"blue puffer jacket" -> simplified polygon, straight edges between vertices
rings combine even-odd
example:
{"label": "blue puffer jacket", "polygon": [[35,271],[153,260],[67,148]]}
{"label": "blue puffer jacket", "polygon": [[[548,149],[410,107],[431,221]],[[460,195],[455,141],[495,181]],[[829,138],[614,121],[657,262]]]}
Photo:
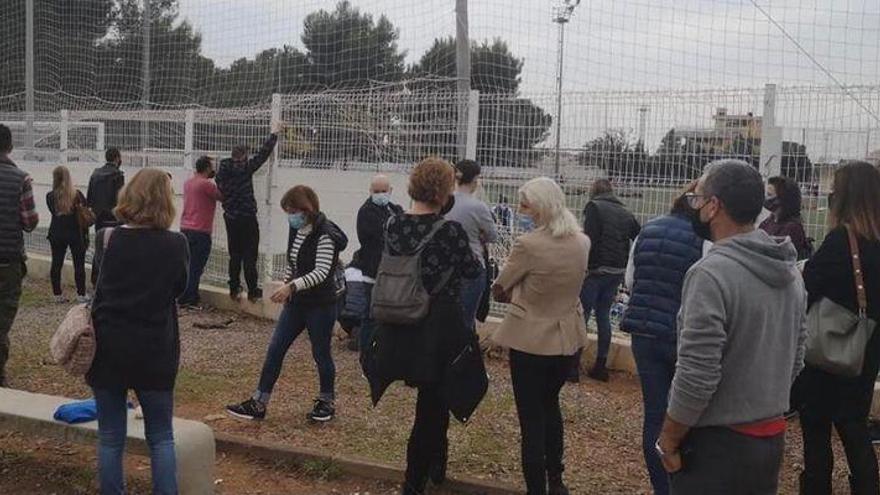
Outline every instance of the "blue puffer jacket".
{"label": "blue puffer jacket", "polygon": [[703,240],[694,233],[689,219],[681,215],[669,215],[650,221],[641,231],[635,246],[633,261],[635,266],[634,279],[629,306],[620,325],[621,330],[634,334],[675,341],[676,337],[676,320],[680,305],[683,280],[688,270],[702,255]]}

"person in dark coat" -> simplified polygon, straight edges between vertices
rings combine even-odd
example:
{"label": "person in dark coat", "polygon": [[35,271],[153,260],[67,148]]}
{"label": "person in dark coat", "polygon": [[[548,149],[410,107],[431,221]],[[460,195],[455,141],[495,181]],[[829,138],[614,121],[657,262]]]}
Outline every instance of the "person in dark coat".
{"label": "person in dark coat", "polygon": [[354,254],[349,269],[360,271],[350,276],[360,276],[360,280],[354,284],[363,284],[357,288],[361,290],[360,295],[364,300],[363,307],[367,309],[360,317],[357,334],[358,344],[358,349],[364,349],[368,344],[372,335],[373,321],[369,313],[371,295],[384,246],[384,230],[389,218],[401,214],[404,210],[399,206],[391,201],[393,189],[387,176],[379,174],[372,178],[370,185],[370,196],[359,209],[357,217],[357,234],[360,247]]}
{"label": "person in dark coat", "polygon": [[628,308],[620,324],[620,330],[631,334],[631,346],[642,390],[643,406],[643,431],[642,440],[643,452],[653,490],[655,495],[669,495],[668,476],[654,447],[663,423],[677,360],[676,342],[677,326],[676,320],[680,307],[683,281],[689,268],[702,257],[712,244],[695,234],[691,221],[692,211],[688,205],[685,193],[694,192],[696,180],[674,201],[670,214],[653,219],[644,226],[633,245],[624,282],[631,292]]}
{"label": "person in dark coat", "polygon": [[127,432],[127,390],[133,389],[143,410],[147,443],[150,452],[153,494],[177,494],[176,465],[172,422],[174,389],[180,360],[180,342],[176,300],[186,287],[189,257],[187,242],[183,235],[169,230],[175,216],[171,180],[166,172],[150,167],[138,172],[121,193],[115,213],[122,225],[101,230],[96,237],[95,263],[101,266],[92,311],[96,340],[96,355],[86,378],[93,391],[97,406],[99,446],[98,465],[101,493],[124,494],[123,456]]}
{"label": "person in dark coat", "polygon": [[[843,444],[849,466],[851,493],[855,495],[877,494],[880,490],[877,458],[869,436],[867,422],[880,363],[880,332],[875,330],[867,345],[862,373],[857,377],[851,378],[830,374],[808,364],[799,377],[801,401],[800,416],[804,445],[804,470],[801,476],[801,495],[831,495],[832,479],[834,456],[831,446],[831,431],[833,426]],[[856,235],[859,248],[867,303],[867,317],[880,322],[880,194],[880,172],[866,162],[851,162],[836,170],[830,202],[829,218],[831,229],[821,246],[806,264],[803,273],[810,306],[824,297],[857,313],[858,302],[847,228]]]}
{"label": "person in dark coat", "polygon": [[[581,300],[584,310],[585,318],[588,322],[591,312],[595,310],[598,339],[597,358],[588,376],[596,380],[607,381],[609,377],[606,364],[611,342],[611,333],[610,310],[624,277],[631,243],[639,233],[640,227],[635,217],[614,194],[611,182],[606,179],[600,179],[594,182],[590,194],[590,200],[584,210],[584,231],[590,239],[591,243],[588,272],[581,294]],[[579,379],[580,363],[580,353],[577,353],[568,380],[576,383]]]}
{"label": "person in dark coat", "polygon": [[289,230],[287,256],[288,265],[285,271],[284,284],[271,296],[271,300],[284,306],[270,341],[256,390],[251,397],[240,403],[227,406],[227,412],[235,417],[260,420],[265,418],[266,410],[289,348],[303,331],[307,329],[320,383],[320,392],[308,416],[311,421],[324,422],[332,420],[335,415],[335,386],[336,370],[331,351],[333,330],[337,317],[338,291],[335,274],[339,261],[339,253],[346,248],[348,240],[345,234],[321,212],[318,196],[309,186],[297,185],[286,192],[281,201],[281,205],[288,215]]}
{"label": "person in dark coat", "polygon": [[[124,184],[124,174],[121,170],[122,159],[120,151],[115,148],[106,149],[105,156],[106,162],[104,166],[94,170],[90,178],[87,194],[87,206],[92,209],[95,216],[95,233],[107,227],[117,225],[117,220],[113,212],[117,204],[118,196]],[[94,288],[99,273],[93,263],[91,275],[91,282]]]}
{"label": "person in dark coat", "polygon": [[77,208],[87,208],[86,199],[81,192],[73,186],[68,168],[64,166],[58,166],[53,171],[53,189],[47,193],[46,198],[47,206],[52,216],[47,238],[50,242],[52,257],[50,276],[53,292],[56,302],[66,302],[63,293],[61,283],[61,273],[68,248],[70,249],[73,263],[78,302],[87,302],[85,272],[85,256],[88,240],[88,231],[78,221]]}
{"label": "person in dark coat", "polygon": [[450,398],[443,391],[444,379],[453,359],[468,345],[475,345],[476,337],[473,326],[465,322],[461,301],[462,279],[472,279],[483,273],[482,264],[469,246],[468,234],[459,223],[442,219],[443,210],[450,200],[455,181],[453,165],[438,158],[428,158],[419,163],[410,174],[409,194],[414,202],[407,212],[390,220],[385,233],[388,252],[393,255],[411,254],[439,222],[444,222],[421,252],[421,280],[424,287],[432,296],[428,315],[420,325],[391,325],[377,322],[366,367],[374,404],[378,402],[390,384],[398,380],[418,389],[415,422],[408,442],[405,482],[402,493],[406,495],[423,494],[429,477],[435,484],[445,481],[447,454],[447,433],[450,411]]}
{"label": "person in dark coat", "polygon": [[761,223],[760,228],[772,236],[781,237],[789,237],[797,250],[799,260],[808,259],[812,253],[812,247],[804,229],[801,216],[802,200],[802,195],[797,183],[791,179],[784,177],[773,177],[768,180],[767,193],[764,207],[771,212],[770,216]]}

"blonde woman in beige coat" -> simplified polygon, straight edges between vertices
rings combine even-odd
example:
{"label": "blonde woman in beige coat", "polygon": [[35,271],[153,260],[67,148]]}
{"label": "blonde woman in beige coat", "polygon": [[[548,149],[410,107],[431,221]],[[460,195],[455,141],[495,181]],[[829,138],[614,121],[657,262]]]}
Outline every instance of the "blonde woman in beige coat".
{"label": "blonde woman in beige coat", "polygon": [[565,196],[558,184],[551,179],[542,177],[528,181],[519,189],[519,214],[531,216],[537,228],[517,239],[505,264],[492,289],[496,300],[509,303],[508,312],[492,339],[498,344],[510,349],[510,367],[515,399],[522,435],[522,465],[529,495],[565,495],[569,493],[562,481],[563,463],[563,425],[559,403],[559,395],[575,353],[586,345],[586,330],[579,295],[586,274],[590,242],[582,232],[575,217],[565,206]]}

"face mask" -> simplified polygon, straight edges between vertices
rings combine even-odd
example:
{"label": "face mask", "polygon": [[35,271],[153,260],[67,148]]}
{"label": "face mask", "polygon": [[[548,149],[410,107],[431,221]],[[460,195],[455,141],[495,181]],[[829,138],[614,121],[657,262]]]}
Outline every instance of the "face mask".
{"label": "face mask", "polygon": [[[699,215],[702,208],[698,209],[691,209],[691,223],[695,234],[700,238],[711,241],[712,240],[711,235],[710,222],[703,222]],[[704,203],[703,207],[705,207]]]}
{"label": "face mask", "polygon": [[391,199],[391,193],[374,193],[371,195],[371,199],[374,204],[378,206],[383,207],[389,204]]}
{"label": "face mask", "polygon": [[780,205],[780,201],[778,197],[772,196],[766,198],[764,202],[764,208],[770,211],[775,211]]}
{"label": "face mask", "polygon": [[306,221],[305,213],[299,212],[298,213],[288,214],[288,221],[290,228],[294,230],[298,230],[304,226]]}

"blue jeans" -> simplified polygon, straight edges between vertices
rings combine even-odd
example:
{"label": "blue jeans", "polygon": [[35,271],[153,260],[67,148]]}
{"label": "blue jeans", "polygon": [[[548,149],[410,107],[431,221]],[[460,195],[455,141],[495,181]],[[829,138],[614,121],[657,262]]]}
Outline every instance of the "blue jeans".
{"label": "blue jeans", "polygon": [[179,303],[184,304],[196,304],[200,301],[199,292],[200,280],[211,251],[212,242],[211,235],[207,233],[189,230],[183,230],[182,232],[187,239],[190,253],[190,262],[187,286],[184,292],[179,298]]}
{"label": "blue jeans", "polygon": [[462,279],[461,284],[461,297],[464,320],[471,328],[475,327],[476,318],[476,314],[483,294],[486,289],[486,268],[484,266],[475,279]]}
{"label": "blue jeans", "polygon": [[637,335],[632,335],[632,352],[636,363],[643,394],[644,419],[643,424],[643,448],[645,460],[655,495],[669,495],[668,476],[654,447],[661,430],[668,403],[668,396],[675,370],[677,357],[676,342]]}
{"label": "blue jeans", "polygon": [[624,275],[609,275],[595,274],[587,277],[582,287],[580,298],[584,311],[585,319],[588,324],[591,311],[595,311],[596,316],[598,339],[597,362],[604,364],[608,357],[611,340],[611,333],[610,310],[614,299],[623,280]]}
{"label": "blue jeans", "polygon": [[320,399],[330,401],[335,400],[335,377],[336,371],[331,352],[332,334],[337,314],[336,304],[316,306],[305,306],[295,303],[289,303],[284,306],[271,339],[262,370],[255,398],[266,404],[269,400],[274,386],[280,374],[284,359],[288,350],[297,337],[307,328],[311,344],[312,354],[316,364],[320,383]]}
{"label": "blue jeans", "polygon": [[[123,466],[123,457],[127,432],[128,409],[127,404],[127,390],[123,389],[115,390],[93,389],[97,407],[99,444],[98,449],[98,466],[101,495],[121,495],[125,493]],[[178,493],[176,474],[176,460],[172,425],[173,409],[173,390],[151,391],[135,390],[144,414],[145,434],[150,453],[153,493],[160,495],[174,495]]]}

